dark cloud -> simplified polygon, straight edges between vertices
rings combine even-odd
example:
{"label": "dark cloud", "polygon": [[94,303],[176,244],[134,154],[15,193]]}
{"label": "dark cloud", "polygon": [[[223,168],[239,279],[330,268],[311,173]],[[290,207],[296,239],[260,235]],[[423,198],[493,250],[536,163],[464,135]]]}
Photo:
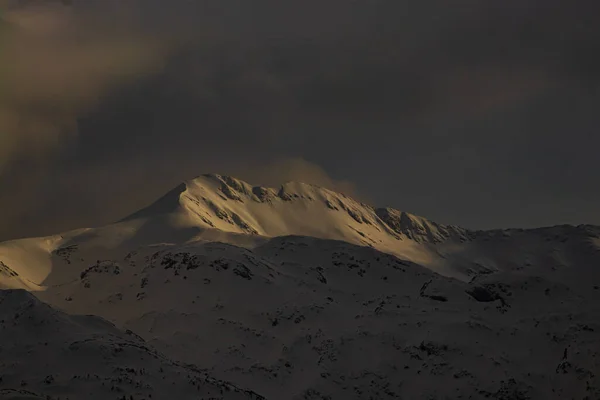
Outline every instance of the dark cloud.
{"label": "dark cloud", "polygon": [[[274,0],[240,1],[102,1],[80,1],[38,14],[26,33],[12,29],[3,42],[12,58],[33,68],[0,72],[3,81],[13,88],[0,97],[2,156],[0,218],[4,222],[0,237],[22,236],[108,222],[139,208],[182,180],[209,171],[229,173],[263,184],[288,177],[353,190],[344,180],[349,180],[373,202],[419,213],[439,221],[475,227],[547,225],[557,223],[600,223],[597,165],[600,92],[600,28],[595,20],[600,8],[593,0],[425,1],[416,2],[327,0],[286,3]],[[10,11],[13,23],[27,21],[21,4],[19,12]],[[51,30],[52,35],[34,36],[30,28]],[[288,174],[268,174],[274,162]],[[27,123],[14,124],[14,114]]]}

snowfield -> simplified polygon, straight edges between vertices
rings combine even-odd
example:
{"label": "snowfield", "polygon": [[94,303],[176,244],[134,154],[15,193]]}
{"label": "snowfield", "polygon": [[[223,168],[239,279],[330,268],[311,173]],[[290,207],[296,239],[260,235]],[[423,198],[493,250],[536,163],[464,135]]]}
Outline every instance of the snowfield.
{"label": "snowfield", "polygon": [[600,227],[591,226],[560,226],[530,230],[472,231],[454,226],[446,226],[394,209],[375,208],[329,190],[300,183],[287,183],[279,189],[255,187],[234,178],[211,174],[184,183],[148,207],[116,223],[98,228],[77,230],[50,237],[0,243],[0,329],[0,397],[15,399],[112,399],[205,399],[600,399]]}

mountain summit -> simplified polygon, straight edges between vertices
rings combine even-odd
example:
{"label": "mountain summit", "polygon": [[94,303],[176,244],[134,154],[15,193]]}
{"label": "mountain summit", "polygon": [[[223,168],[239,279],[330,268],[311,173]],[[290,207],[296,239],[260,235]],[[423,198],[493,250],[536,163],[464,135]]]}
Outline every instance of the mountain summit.
{"label": "mountain summit", "polygon": [[[600,398],[598,335],[600,280],[600,228],[592,226],[559,226],[529,230],[474,231],[443,225],[396,209],[372,207],[337,192],[293,181],[277,189],[254,186],[234,178],[212,174],[185,182],[145,208],[118,222],[101,227],[80,229],[51,236],[0,243],[0,313],[0,338],[4,344],[0,367],[0,397],[21,398],[140,398],[174,392],[178,398],[266,399],[465,398],[529,399]],[[64,363],[51,363],[59,354]]]}
{"label": "mountain summit", "polygon": [[287,182],[277,189],[251,185],[236,178],[214,174],[207,174],[185,182],[148,207],[126,218],[125,221],[134,219],[170,215],[191,226],[215,228],[225,232],[250,234],[270,237],[290,235],[302,235],[343,240],[377,247],[390,241],[409,239],[419,242],[442,242],[448,239],[468,240],[469,231],[458,227],[441,225],[411,214],[388,208],[375,208],[339,193],[313,185],[297,182]]}
{"label": "mountain summit", "polygon": [[[147,207],[115,223],[97,228],[86,228],[44,238],[36,238],[0,243],[0,267],[6,271],[0,277],[0,284],[13,288],[36,288],[63,283],[72,278],[77,268],[57,268],[68,249],[75,247],[101,259],[110,254],[125,254],[139,247],[163,244],[188,244],[217,241],[252,249],[276,237],[293,235],[338,240],[375,249],[418,264],[446,276],[468,281],[478,276],[504,270],[577,264],[583,254],[597,251],[600,228],[589,226],[563,226],[530,230],[471,231],[460,227],[443,225],[409,213],[390,208],[376,208],[353,199],[346,195],[313,185],[297,182],[287,182],[277,189],[252,185],[232,177],[215,174],[205,174],[181,184]],[[525,248],[539,249],[532,253]]]}

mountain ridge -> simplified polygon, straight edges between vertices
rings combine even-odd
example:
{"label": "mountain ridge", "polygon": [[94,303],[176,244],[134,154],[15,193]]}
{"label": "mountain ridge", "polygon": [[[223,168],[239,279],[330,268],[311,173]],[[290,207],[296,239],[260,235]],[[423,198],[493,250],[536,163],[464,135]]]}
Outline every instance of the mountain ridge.
{"label": "mountain ridge", "polygon": [[[376,208],[340,193],[313,185],[290,181],[277,188],[254,186],[235,178],[217,174],[205,174],[182,183],[151,204],[115,223],[96,228],[85,228],[46,237],[23,239],[0,243],[0,286],[38,290],[48,285],[62,284],[78,274],[62,266],[61,255],[75,246],[92,258],[102,259],[112,254],[125,254],[138,247],[167,243],[178,244],[219,241],[252,249],[276,237],[293,235],[338,240],[373,248],[419,264],[443,275],[468,281],[482,274],[509,269],[529,268],[527,264],[554,265],[577,264],[581,252],[595,252],[600,245],[600,228],[590,225],[573,226],[563,225],[545,228],[475,231],[455,226],[439,224],[425,218],[391,208]],[[526,253],[523,242],[537,249],[532,257]],[[73,264],[88,262],[86,257]]]}
{"label": "mountain ridge", "polygon": [[[360,224],[368,224],[379,223],[386,226],[391,234],[403,235],[414,240],[421,237],[434,241],[442,241],[453,234],[457,236],[464,236],[468,233],[476,232],[456,226],[439,224],[417,215],[389,207],[374,207],[344,194],[315,185],[296,181],[290,181],[283,184],[278,188],[255,186],[233,177],[213,173],[201,175],[193,179],[181,183],[158,200],[146,207],[126,217],[122,221],[169,213],[182,206],[194,209],[193,203],[198,207],[201,200],[217,214],[223,214],[213,199],[208,200],[201,192],[206,189],[219,194],[221,200],[242,202],[249,201],[261,204],[270,204],[274,201],[284,202],[305,201],[319,201],[330,210],[346,212],[350,217]],[[243,221],[242,229],[251,230],[247,233],[259,233],[249,228],[249,225]],[[233,216],[236,220],[240,218]],[[212,223],[204,220],[208,224]]]}
{"label": "mountain ridge", "polygon": [[[60,316],[36,329],[34,315],[0,322],[0,340],[14,345],[2,353],[8,369],[18,367],[0,383],[0,395],[42,397],[70,393],[81,397],[92,391],[103,399],[112,385],[121,389],[115,399],[126,393],[143,398],[150,386],[168,394],[170,382],[175,382],[182,398],[195,398],[197,389],[223,399],[254,398],[281,399],[446,398],[551,399],[600,397],[600,381],[594,372],[600,368],[597,343],[600,290],[600,228],[592,226],[559,226],[529,230],[473,231],[439,224],[392,208],[374,208],[345,195],[311,185],[292,182],[275,189],[254,186],[233,178],[207,174],[179,185],[152,204],[116,223],[44,237],[0,243],[0,308],[8,317],[27,307],[2,304],[7,295],[30,303],[35,297],[53,308],[37,306],[43,322],[47,316]],[[158,352],[165,355],[140,377],[140,357],[145,360]],[[80,383],[79,370],[89,367],[88,359],[99,361],[88,373],[101,378]],[[43,358],[57,359],[57,354],[66,355],[69,368],[36,362]],[[80,359],[80,341],[84,339],[89,358]],[[30,333],[49,334],[48,346]],[[61,370],[45,383],[48,368]],[[97,315],[105,322],[76,315]],[[1,289],[26,289],[29,293],[6,291]]]}
{"label": "mountain ridge", "polygon": [[[346,194],[332,190],[322,186],[292,180],[282,184],[277,188],[251,184],[235,177],[216,173],[207,173],[182,182],[152,203],[118,221],[120,222],[150,215],[154,212],[159,214],[171,211],[179,205],[180,195],[188,190],[190,186],[194,186],[205,179],[213,180],[220,185],[218,190],[230,200],[241,200],[240,194],[244,195],[258,203],[264,203],[275,198],[288,201],[304,197],[293,189],[303,187],[310,188],[338,195],[345,199],[349,199],[364,207],[374,210],[382,220],[389,219],[391,215],[405,222],[401,225],[419,225],[428,224],[465,233],[470,236],[483,233],[539,231],[563,228],[568,229],[582,229],[590,231],[600,231],[600,226],[592,224],[558,224],[527,228],[514,227],[482,229],[472,229],[453,224],[443,224],[413,213],[399,210],[393,207],[376,207],[362,201],[357,200]],[[325,201],[325,205],[335,210],[336,204]],[[163,206],[171,205],[172,209],[160,209],[161,202]],[[395,221],[387,225],[397,225]]]}

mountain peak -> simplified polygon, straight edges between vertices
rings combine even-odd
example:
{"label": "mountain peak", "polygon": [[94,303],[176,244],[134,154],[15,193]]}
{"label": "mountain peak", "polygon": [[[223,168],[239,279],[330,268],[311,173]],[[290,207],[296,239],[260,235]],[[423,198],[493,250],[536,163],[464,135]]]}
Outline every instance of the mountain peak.
{"label": "mountain peak", "polygon": [[314,197],[318,197],[318,193],[327,192],[332,192],[329,190],[315,185],[297,181],[289,181],[282,184],[278,189],[261,186],[256,186],[234,177],[215,173],[201,175],[185,183],[187,187],[204,187],[219,191],[229,199],[232,200],[242,201],[247,198],[257,202],[263,202],[271,200],[277,197],[285,201],[295,199],[314,199]]}
{"label": "mountain peak", "polygon": [[[186,246],[208,241],[227,243],[248,248],[255,248],[275,237],[300,236],[342,241],[356,245],[365,246],[414,262],[447,276],[468,280],[481,272],[485,273],[506,267],[506,263],[499,265],[478,254],[480,248],[487,248],[492,243],[506,243],[522,236],[532,235],[536,241],[541,238],[547,243],[564,242],[570,237],[582,244],[577,253],[595,252],[600,243],[598,230],[571,227],[534,230],[530,232],[521,230],[473,231],[454,226],[443,225],[413,214],[391,208],[375,208],[337,192],[313,185],[297,182],[286,182],[277,189],[253,185],[230,176],[215,174],[204,174],[180,184],[149,206],[116,223],[98,228],[77,230],[46,238],[25,240],[0,245],[0,287],[13,288],[19,287],[36,288],[42,285],[52,285],[74,278],[69,269],[50,274],[55,258],[68,258],[73,249],[91,248],[100,260],[105,257],[103,248],[110,252],[144,247],[180,244]],[[510,263],[511,268],[529,262],[525,259]],[[35,269],[19,268],[25,264],[37,265]],[[471,254],[477,259],[472,262],[464,262]],[[446,253],[455,254],[450,262]]]}
{"label": "mountain peak", "polygon": [[198,176],[181,184],[151,205],[124,220],[133,220],[161,216],[185,226],[201,229],[216,229],[224,232],[257,235],[267,237],[301,235],[341,240],[382,249],[389,252],[398,246],[398,241],[405,239],[420,243],[439,243],[451,239],[468,240],[468,232],[460,228],[444,226],[415,215],[389,208],[375,208],[343,194],[311,184],[293,181],[282,184],[278,189],[254,185],[234,177],[213,173]]}

